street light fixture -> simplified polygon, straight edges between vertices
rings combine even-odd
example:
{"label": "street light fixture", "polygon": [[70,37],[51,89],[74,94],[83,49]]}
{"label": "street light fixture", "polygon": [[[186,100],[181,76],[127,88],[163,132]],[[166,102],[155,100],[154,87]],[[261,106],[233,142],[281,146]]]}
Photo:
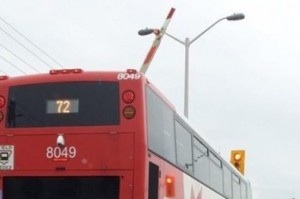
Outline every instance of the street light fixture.
{"label": "street light fixture", "polygon": [[[184,114],[187,119],[188,117],[188,103],[189,97],[188,99],[189,93],[189,48],[191,44],[195,42],[195,41],[209,30],[214,26],[225,19],[229,21],[234,21],[241,20],[245,18],[245,15],[241,13],[237,13],[226,17],[221,18],[215,22],[210,26],[202,32],[195,37],[195,38],[191,40],[187,37],[186,37],[184,41],[181,40],[173,36],[166,32],[165,33],[166,35],[185,46],[185,75],[184,94]],[[158,29],[150,29],[146,28],[139,31],[138,30],[138,34],[142,36],[154,33],[155,35],[159,34],[160,30]]]}

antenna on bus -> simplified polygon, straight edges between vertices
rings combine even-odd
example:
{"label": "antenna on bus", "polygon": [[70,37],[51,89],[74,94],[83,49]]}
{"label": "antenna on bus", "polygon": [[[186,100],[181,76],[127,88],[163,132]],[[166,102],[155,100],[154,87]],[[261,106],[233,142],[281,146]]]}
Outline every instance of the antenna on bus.
{"label": "antenna on bus", "polygon": [[141,65],[140,72],[144,74],[145,74],[159,46],[163,36],[164,35],[172,17],[174,12],[175,12],[175,8],[171,8],[163,25],[161,28],[162,29],[150,29],[146,28],[139,31],[138,32],[139,35],[142,36],[154,33],[156,35],[151,47],[147,54],[142,66]]}

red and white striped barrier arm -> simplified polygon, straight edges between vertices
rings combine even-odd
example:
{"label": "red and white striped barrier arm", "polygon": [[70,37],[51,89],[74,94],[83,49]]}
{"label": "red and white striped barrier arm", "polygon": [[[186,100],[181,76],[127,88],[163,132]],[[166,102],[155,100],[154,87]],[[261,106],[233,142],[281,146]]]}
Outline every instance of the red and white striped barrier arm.
{"label": "red and white striped barrier arm", "polygon": [[171,8],[167,17],[163,25],[160,30],[156,29],[155,31],[154,29],[154,34],[156,35],[155,40],[154,40],[150,49],[146,57],[140,70],[141,73],[145,74],[148,69],[149,66],[159,46],[163,36],[167,28],[168,24],[169,24],[174,12],[175,12],[175,8]]}

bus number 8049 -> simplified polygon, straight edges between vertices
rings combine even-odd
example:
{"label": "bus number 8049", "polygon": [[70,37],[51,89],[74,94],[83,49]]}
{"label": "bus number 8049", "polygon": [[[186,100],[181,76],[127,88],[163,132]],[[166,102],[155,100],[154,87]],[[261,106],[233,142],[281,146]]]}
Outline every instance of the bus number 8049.
{"label": "bus number 8049", "polygon": [[46,152],[46,157],[49,159],[53,159],[53,158],[57,159],[64,158],[75,158],[76,156],[77,151],[75,147],[73,146],[61,148],[63,147],[47,147]]}

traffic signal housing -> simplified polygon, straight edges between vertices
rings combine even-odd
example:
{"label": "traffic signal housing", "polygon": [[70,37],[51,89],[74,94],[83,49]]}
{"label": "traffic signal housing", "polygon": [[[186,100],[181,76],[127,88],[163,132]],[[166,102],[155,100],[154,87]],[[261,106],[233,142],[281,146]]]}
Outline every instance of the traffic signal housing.
{"label": "traffic signal housing", "polygon": [[233,166],[239,171],[240,171],[240,173],[244,175],[245,167],[245,150],[232,150],[231,153],[231,159],[230,161]]}

